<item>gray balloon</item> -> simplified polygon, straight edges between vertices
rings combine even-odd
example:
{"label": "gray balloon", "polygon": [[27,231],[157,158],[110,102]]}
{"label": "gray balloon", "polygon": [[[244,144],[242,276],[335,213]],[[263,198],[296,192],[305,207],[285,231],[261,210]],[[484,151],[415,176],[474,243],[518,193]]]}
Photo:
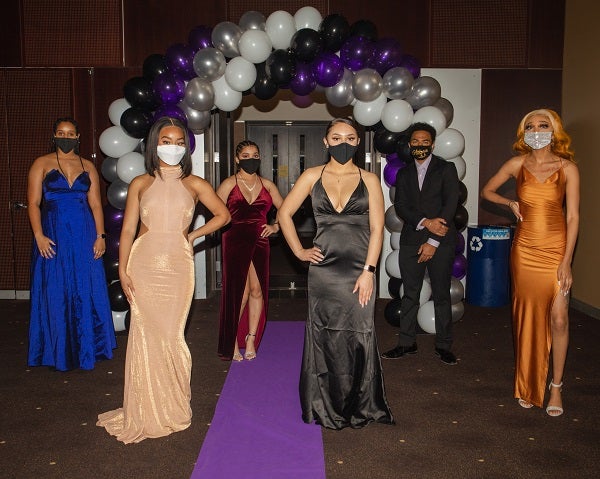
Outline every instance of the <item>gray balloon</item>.
{"label": "gray balloon", "polygon": [[214,105],[214,96],[215,98],[214,89],[212,83],[207,80],[202,79],[197,76],[189,81],[185,88],[184,103],[193,109],[201,111],[208,111],[212,109]]}
{"label": "gray balloon", "polygon": [[195,54],[193,61],[193,67],[196,74],[199,78],[206,80],[210,82],[214,81],[221,77],[225,73],[226,65],[226,59],[223,53],[219,50],[212,47],[201,49]]}
{"label": "gray balloon", "polygon": [[436,103],[432,105],[438,108],[444,115],[446,119],[446,127],[450,126],[450,124],[453,120],[454,110],[453,106],[450,101],[443,97],[440,97]]}
{"label": "gray balloon", "polygon": [[352,71],[344,67],[344,72],[342,77],[336,85],[325,88],[325,95],[329,103],[336,107],[343,107],[351,104],[355,99],[352,88],[352,80],[354,75]]}
{"label": "gray balloon", "polygon": [[438,101],[441,96],[441,87],[438,81],[431,77],[427,76],[422,76],[416,79],[415,78],[410,94],[405,98],[415,110],[426,106],[431,106]]}
{"label": "gray balloon", "polygon": [[464,297],[464,287],[460,280],[452,276],[451,281],[450,292],[451,300],[451,304],[459,303]]}
{"label": "gray balloon", "polygon": [[401,232],[404,224],[403,220],[397,216],[393,205],[386,210],[385,215],[385,225],[390,232]]}
{"label": "gray balloon", "polygon": [[113,157],[106,157],[103,161],[101,165],[101,173],[105,180],[110,183],[118,179],[117,168],[117,163],[118,159]]}
{"label": "gray balloon", "polygon": [[239,25],[242,31],[251,30],[265,30],[266,20],[265,16],[261,13],[257,11],[247,11],[240,17]]}
{"label": "gray balloon", "polygon": [[187,119],[187,123],[188,129],[192,131],[195,134],[199,134],[203,133],[205,129],[209,127],[211,123],[211,111],[200,111],[195,109],[191,107],[183,101],[178,104],[178,106],[185,114]]}
{"label": "gray balloon", "polygon": [[396,186],[391,186],[389,190],[389,197],[391,202],[394,203],[395,199]]}
{"label": "gray balloon", "polygon": [[242,33],[242,29],[233,22],[225,21],[217,24],[213,29],[211,35],[211,39],[214,46],[224,54],[227,58],[233,58],[240,55],[238,47],[238,43]]}
{"label": "gray balloon", "polygon": [[356,99],[365,102],[369,102],[374,100],[380,96],[382,91],[382,79],[380,74],[376,70],[367,68],[356,71],[353,77],[352,84],[353,93]]}
{"label": "gray balloon", "polygon": [[114,207],[121,210],[125,209],[128,188],[128,184],[119,178],[118,178],[110,184],[107,189],[107,199],[110,204]]}
{"label": "gray balloon", "polygon": [[460,301],[459,302],[452,304],[451,307],[452,321],[455,322],[459,320],[463,317],[465,308],[463,303],[464,302]]}
{"label": "gray balloon", "polygon": [[410,71],[403,67],[394,67],[386,72],[383,77],[383,91],[389,99],[404,99],[411,91],[414,82],[414,78]]}

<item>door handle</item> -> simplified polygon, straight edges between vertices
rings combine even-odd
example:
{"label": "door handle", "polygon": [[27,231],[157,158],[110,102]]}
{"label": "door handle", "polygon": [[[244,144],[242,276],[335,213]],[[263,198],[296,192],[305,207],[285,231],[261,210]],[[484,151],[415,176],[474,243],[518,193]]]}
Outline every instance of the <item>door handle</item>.
{"label": "door handle", "polygon": [[14,201],[13,203],[12,201],[12,209],[14,210],[27,209],[28,207],[27,203],[18,201]]}

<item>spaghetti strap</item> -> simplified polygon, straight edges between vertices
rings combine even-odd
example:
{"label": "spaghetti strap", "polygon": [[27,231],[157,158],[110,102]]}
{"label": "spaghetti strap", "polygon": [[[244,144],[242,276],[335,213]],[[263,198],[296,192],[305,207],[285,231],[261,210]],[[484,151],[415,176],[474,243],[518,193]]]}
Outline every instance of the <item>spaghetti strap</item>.
{"label": "spaghetti strap", "polygon": [[320,178],[322,178],[323,173],[326,167],[326,165],[324,165],[321,171]]}

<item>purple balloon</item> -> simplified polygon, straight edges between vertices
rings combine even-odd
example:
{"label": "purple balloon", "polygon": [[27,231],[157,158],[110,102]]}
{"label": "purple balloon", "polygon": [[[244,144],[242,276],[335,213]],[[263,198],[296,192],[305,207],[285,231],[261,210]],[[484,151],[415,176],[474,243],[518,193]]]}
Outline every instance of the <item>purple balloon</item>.
{"label": "purple balloon", "polygon": [[120,239],[119,235],[108,235],[105,242],[106,246],[105,254],[105,258],[109,260],[119,260],[119,251]]}
{"label": "purple balloon", "polygon": [[466,270],[467,262],[466,257],[462,254],[457,254],[454,259],[452,269],[452,276],[459,280],[463,278],[466,274]]}
{"label": "purple balloon", "polygon": [[342,61],[334,52],[324,51],[319,53],[312,64],[313,73],[318,85],[325,87],[330,87],[336,85],[342,77],[344,72],[344,67]]}
{"label": "purple balloon", "polygon": [[188,36],[188,43],[194,52],[195,53],[201,49],[213,47],[212,38],[211,40],[212,32],[212,28],[204,25],[200,25],[193,28],[190,32]]}
{"label": "purple balloon", "polygon": [[397,166],[399,169],[405,167],[406,165],[405,161],[401,158],[399,156],[397,153],[386,154],[386,164],[392,165],[393,166]]}
{"label": "purple balloon", "polygon": [[400,167],[388,163],[388,164],[385,165],[383,174],[384,176],[384,180],[387,186],[390,187],[394,186],[396,182],[396,177]]}
{"label": "purple balloon", "polygon": [[396,39],[390,38],[384,38],[375,42],[373,48],[373,52],[367,63],[367,66],[376,70],[382,76],[390,69],[401,65],[403,57],[402,47]]}
{"label": "purple balloon", "polygon": [[455,250],[456,255],[457,254],[463,254],[465,249],[465,240],[464,236],[461,232],[457,232],[457,242]]}
{"label": "purple balloon", "polygon": [[417,58],[409,54],[404,54],[400,66],[408,69],[415,79],[419,77],[421,72],[421,68],[420,63]]}
{"label": "purple balloon", "polygon": [[191,47],[180,43],[171,46],[166,50],[165,57],[165,62],[170,71],[184,80],[188,81],[196,76],[193,66],[193,61],[195,53]]}
{"label": "purple balloon", "polygon": [[160,118],[165,116],[170,117],[176,118],[180,120],[187,125],[187,118],[184,112],[178,106],[174,105],[164,105],[157,109],[154,113],[154,122]]}
{"label": "purple balloon", "polygon": [[312,92],[316,88],[317,82],[313,73],[311,64],[300,62],[296,62],[296,72],[289,85],[290,90],[298,96],[305,96]]}
{"label": "purple balloon", "polygon": [[310,95],[300,96],[302,95],[296,95],[292,98],[291,102],[296,106],[300,108],[306,108],[312,104],[315,103]]}
{"label": "purple balloon", "polygon": [[343,44],[340,50],[340,57],[345,67],[353,71],[357,71],[366,68],[367,63],[373,52],[374,42],[367,38],[362,36],[351,36]]}
{"label": "purple balloon", "polygon": [[156,76],[152,85],[155,96],[160,99],[161,103],[164,105],[174,105],[178,103],[183,99],[185,92],[185,83],[182,79],[170,72],[165,72]]}
{"label": "purple balloon", "polygon": [[104,219],[106,231],[110,233],[117,233],[121,231],[123,220],[124,214],[124,210],[119,209],[113,206],[109,202],[104,207]]}

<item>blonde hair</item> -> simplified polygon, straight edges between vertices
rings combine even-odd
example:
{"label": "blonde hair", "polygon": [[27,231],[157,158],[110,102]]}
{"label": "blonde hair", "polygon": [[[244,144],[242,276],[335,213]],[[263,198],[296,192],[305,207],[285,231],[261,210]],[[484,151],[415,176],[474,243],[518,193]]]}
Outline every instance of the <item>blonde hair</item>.
{"label": "blonde hair", "polygon": [[571,149],[571,138],[565,131],[560,116],[554,110],[548,109],[538,109],[530,112],[525,115],[520,122],[517,129],[517,139],[513,146],[514,151],[523,154],[529,154],[533,149],[524,142],[525,126],[531,117],[536,115],[545,116],[549,121],[553,128],[553,133],[551,145],[550,145],[552,153],[564,159],[574,162],[574,153]]}

